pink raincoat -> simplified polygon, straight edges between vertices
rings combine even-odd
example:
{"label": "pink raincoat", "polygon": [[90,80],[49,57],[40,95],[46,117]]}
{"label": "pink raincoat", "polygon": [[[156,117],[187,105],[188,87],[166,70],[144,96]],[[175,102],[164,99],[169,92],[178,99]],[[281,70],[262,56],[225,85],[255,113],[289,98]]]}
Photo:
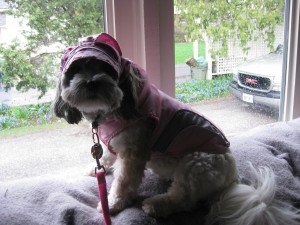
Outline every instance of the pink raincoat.
{"label": "pink raincoat", "polygon": [[[155,126],[152,136],[149,140],[152,152],[154,157],[166,156],[171,157],[180,158],[189,153],[197,151],[219,154],[223,154],[228,151],[229,143],[222,131],[204,116],[194,111],[186,105],[170,97],[158,89],[148,81],[146,72],[135,64],[126,59],[122,58],[122,53],[117,41],[107,34],[103,33],[94,39],[90,37],[78,46],[67,51],[62,61],[62,71],[66,72],[71,64],[75,61],[82,58],[93,57],[109,64],[115,69],[118,74],[118,79],[122,79],[123,76],[128,76],[128,73],[134,73],[142,79],[137,92],[138,99],[136,105],[136,109],[140,116],[134,120],[125,120],[121,118],[115,118],[107,121],[99,125],[99,136],[102,142],[107,145],[110,151],[114,153],[110,144],[111,140],[133,124],[137,120],[144,118],[149,118],[154,120]],[[212,139],[215,139],[214,144],[210,143]],[[109,45],[110,51],[106,51]],[[115,52],[111,52],[112,48]]]}

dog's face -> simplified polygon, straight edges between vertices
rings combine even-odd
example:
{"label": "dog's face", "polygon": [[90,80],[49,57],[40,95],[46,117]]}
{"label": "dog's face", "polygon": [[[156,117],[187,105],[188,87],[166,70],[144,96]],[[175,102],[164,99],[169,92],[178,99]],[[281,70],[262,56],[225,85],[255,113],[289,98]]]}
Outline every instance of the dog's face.
{"label": "dog's face", "polygon": [[86,58],[75,61],[70,67],[66,73],[62,75],[58,83],[56,99],[54,103],[54,111],[57,116],[65,118],[69,123],[77,123],[81,120],[82,115],[91,122],[96,121],[100,122],[111,115],[116,110],[120,107],[123,97],[123,93],[118,84],[118,76],[114,69],[108,64],[94,58]]}

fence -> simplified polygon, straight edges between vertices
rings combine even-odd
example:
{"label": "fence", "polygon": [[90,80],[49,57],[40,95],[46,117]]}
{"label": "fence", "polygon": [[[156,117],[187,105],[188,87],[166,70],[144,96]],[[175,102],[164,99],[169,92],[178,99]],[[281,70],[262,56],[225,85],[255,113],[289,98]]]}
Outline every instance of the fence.
{"label": "fence", "polygon": [[[206,38],[205,43],[206,41],[206,59],[208,63],[207,79],[211,79],[213,75],[219,75],[223,74],[232,73],[233,69],[238,65],[247,60],[261,56],[267,54],[272,50],[268,48],[267,43],[266,43],[261,36],[255,41],[251,41],[249,44],[250,50],[249,48],[248,54],[244,53],[241,47],[239,47],[238,40],[237,38],[230,38],[228,41],[228,57],[218,57],[214,60],[212,59],[211,54],[211,49],[220,49],[220,43],[213,44],[212,41]],[[284,32],[283,26],[277,26],[275,30],[275,38],[274,47],[276,48],[278,44],[283,44]]]}

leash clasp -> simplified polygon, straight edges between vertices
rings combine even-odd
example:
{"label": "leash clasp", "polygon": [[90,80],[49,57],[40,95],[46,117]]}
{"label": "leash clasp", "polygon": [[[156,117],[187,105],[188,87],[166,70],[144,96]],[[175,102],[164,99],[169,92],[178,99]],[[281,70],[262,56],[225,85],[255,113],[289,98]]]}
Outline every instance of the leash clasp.
{"label": "leash clasp", "polygon": [[100,164],[100,160],[103,155],[103,149],[101,145],[99,139],[97,123],[96,125],[95,121],[92,125],[92,136],[94,144],[91,149],[91,153],[93,157],[96,161],[97,167],[95,167],[95,173],[99,170],[103,169],[106,174],[105,167]]}

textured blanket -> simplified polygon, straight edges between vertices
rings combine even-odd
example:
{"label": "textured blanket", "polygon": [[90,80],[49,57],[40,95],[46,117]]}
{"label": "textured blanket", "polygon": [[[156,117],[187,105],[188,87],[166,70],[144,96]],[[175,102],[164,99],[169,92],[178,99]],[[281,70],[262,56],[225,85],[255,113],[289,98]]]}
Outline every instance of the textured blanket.
{"label": "textured blanket", "polygon": [[[98,200],[97,186],[95,177],[91,177],[79,176],[70,178],[63,176],[57,176],[39,177],[0,183],[0,225],[46,225],[50,224],[57,225],[67,224],[78,225],[97,225],[103,224],[102,215],[96,211]],[[300,118],[287,123],[277,123],[261,126],[241,135],[230,138],[231,148],[236,158],[240,177],[243,183],[247,183],[251,182],[248,162],[251,162],[255,167],[262,166],[268,166],[272,168],[277,176],[277,190],[276,197],[284,201],[290,201],[300,209]],[[207,210],[204,205],[199,204],[199,206],[194,212],[185,212],[173,215],[170,218],[157,220],[146,215],[141,209],[141,203],[144,198],[167,191],[169,183],[161,180],[149,171],[146,171],[144,180],[139,189],[139,197],[133,205],[112,218],[114,225],[122,224],[131,225],[153,225],[158,224],[187,225],[202,224]],[[112,176],[107,176],[108,189],[112,180]]]}

